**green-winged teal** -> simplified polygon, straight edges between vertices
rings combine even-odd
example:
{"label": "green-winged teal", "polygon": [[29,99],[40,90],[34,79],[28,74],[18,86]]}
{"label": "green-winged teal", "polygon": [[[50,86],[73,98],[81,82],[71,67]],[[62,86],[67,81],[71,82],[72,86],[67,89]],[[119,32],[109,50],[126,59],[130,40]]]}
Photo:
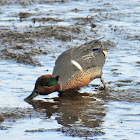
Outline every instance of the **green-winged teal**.
{"label": "green-winged teal", "polygon": [[31,95],[26,98],[27,99],[32,99],[38,95],[38,94],[42,95],[46,95],[48,94],[56,91],[61,92],[66,92],[66,91],[78,89],[86,85],[94,79],[96,78],[100,78],[104,86],[104,88],[106,87],[105,83],[102,77],[102,70],[105,63],[106,53],[106,52],[102,50],[101,42],[97,40],[94,40],[78,47],[72,48],[62,53],[57,59],[55,63],[55,67],[54,67],[52,75],[44,75],[38,78],[36,82],[35,87]]}

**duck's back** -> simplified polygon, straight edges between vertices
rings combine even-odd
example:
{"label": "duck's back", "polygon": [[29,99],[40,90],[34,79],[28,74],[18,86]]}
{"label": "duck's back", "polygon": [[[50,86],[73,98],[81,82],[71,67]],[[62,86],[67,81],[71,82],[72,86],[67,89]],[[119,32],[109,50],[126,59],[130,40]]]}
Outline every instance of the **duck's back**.
{"label": "duck's back", "polygon": [[[55,63],[55,66],[53,71],[53,75],[55,76],[59,76],[59,81],[61,88],[62,91],[64,88],[68,83],[74,76],[77,78],[77,76],[83,76],[83,79],[86,74],[87,74],[88,78],[92,79],[90,80],[94,79],[94,77],[93,73],[97,71],[95,78],[100,77],[102,74],[102,68],[105,62],[105,56],[101,48],[101,42],[92,41],[90,42],[85,44],[78,47],[73,48],[66,51],[61,54],[58,58]],[[80,69],[79,67],[78,69],[77,63],[82,68],[83,74]],[[87,80],[87,83],[91,81]],[[85,84],[81,84],[81,86],[83,85]],[[74,62],[76,63],[71,63]]]}

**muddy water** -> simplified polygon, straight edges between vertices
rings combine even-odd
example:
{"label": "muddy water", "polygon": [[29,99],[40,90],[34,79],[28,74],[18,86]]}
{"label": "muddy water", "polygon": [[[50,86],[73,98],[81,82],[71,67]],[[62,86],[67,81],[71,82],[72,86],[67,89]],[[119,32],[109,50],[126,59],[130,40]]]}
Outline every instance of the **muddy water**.
{"label": "muddy water", "polygon": [[[17,139],[23,140],[32,139],[70,140],[89,139],[125,139],[127,140],[134,139],[138,140],[140,136],[140,62],[140,2],[137,0],[120,1],[100,0],[89,1],[85,0],[74,1],[34,0],[30,1],[22,0],[2,0],[0,3],[0,75],[1,79],[0,86],[0,140]],[[101,84],[98,79],[93,81],[87,86],[82,88],[79,92],[66,95],[59,97],[57,92],[46,96],[39,96],[29,103],[23,101],[31,92],[34,87],[34,83],[37,77],[43,74],[51,74],[56,60],[57,56],[67,49],[101,37],[103,37],[102,42],[103,46],[108,48],[109,52],[103,72],[103,76],[108,87],[106,91],[101,91],[97,89]]]}

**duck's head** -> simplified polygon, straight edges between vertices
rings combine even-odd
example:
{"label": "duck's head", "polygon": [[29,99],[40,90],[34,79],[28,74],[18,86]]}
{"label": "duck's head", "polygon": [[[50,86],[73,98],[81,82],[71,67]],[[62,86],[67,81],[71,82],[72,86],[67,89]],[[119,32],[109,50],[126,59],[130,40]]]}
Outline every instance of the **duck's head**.
{"label": "duck's head", "polygon": [[40,77],[39,77],[36,82],[35,85],[34,89],[31,94],[32,95],[30,95],[24,100],[32,99],[38,95],[40,94],[41,95],[47,95],[53,92],[58,91],[59,91],[60,87],[60,83],[59,85],[58,80],[59,76],[55,76],[57,77],[50,75],[44,75]]}

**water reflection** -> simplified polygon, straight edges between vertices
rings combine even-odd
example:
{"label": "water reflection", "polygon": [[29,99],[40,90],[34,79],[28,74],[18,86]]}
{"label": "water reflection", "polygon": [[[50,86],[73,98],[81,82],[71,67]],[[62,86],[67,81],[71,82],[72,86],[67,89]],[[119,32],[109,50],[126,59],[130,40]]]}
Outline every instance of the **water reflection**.
{"label": "water reflection", "polygon": [[78,136],[87,136],[100,135],[104,134],[103,130],[102,129],[102,123],[104,122],[104,118],[106,115],[106,111],[107,109],[103,100],[98,100],[94,98],[88,94],[87,93],[83,93],[81,94],[77,92],[75,92],[68,94],[64,94],[58,97],[51,99],[46,99],[46,101],[38,100],[36,100],[28,101],[29,105],[30,103],[36,111],[41,111],[41,110],[46,113],[46,115],[47,119],[48,119],[53,116],[57,120],[58,124],[61,124],[62,126],[63,127],[59,130],[67,135]]}

